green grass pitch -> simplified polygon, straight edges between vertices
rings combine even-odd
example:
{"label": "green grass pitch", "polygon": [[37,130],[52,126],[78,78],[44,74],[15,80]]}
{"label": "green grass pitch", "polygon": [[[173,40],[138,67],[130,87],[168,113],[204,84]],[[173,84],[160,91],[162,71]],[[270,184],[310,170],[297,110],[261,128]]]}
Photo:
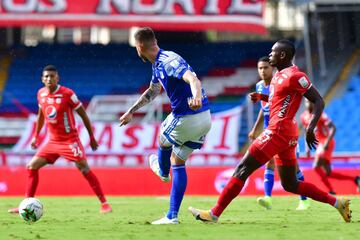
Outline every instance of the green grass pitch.
{"label": "green grass pitch", "polygon": [[227,240],[235,239],[268,240],[278,239],[325,240],[336,239],[340,240],[353,239],[360,239],[360,196],[351,196],[351,206],[353,213],[353,223],[345,223],[336,210],[329,206],[312,201],[310,210],[304,211],[295,211],[298,201],[298,197],[273,197],[273,210],[265,210],[258,206],[255,197],[240,197],[234,200],[222,216],[218,224],[205,224],[195,220],[187,211],[188,206],[203,208],[210,208],[215,202],[217,197],[185,197],[179,216],[180,225],[152,226],[150,222],[162,217],[168,206],[168,197],[109,197],[108,201],[112,204],[114,213],[103,215],[99,213],[99,205],[95,197],[39,197],[45,208],[43,217],[40,221],[30,225],[25,223],[18,215],[7,214],[7,209],[16,206],[22,198],[0,198],[0,240],[15,239],[59,239],[63,240],[82,239],[119,239],[123,240],[130,239],[142,240],[151,239],[162,240],[189,239],[194,240],[199,239],[208,240],[212,239]]}

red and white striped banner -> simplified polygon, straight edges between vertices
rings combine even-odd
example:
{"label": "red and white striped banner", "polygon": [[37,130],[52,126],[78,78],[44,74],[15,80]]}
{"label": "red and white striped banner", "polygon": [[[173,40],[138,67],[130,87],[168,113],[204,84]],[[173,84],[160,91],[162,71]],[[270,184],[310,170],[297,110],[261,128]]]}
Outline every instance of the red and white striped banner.
{"label": "red and white striped banner", "polygon": [[266,0],[150,0],[50,0],[0,0],[0,26],[50,25],[65,26],[89,26],[93,25],[123,28],[127,28],[133,26],[149,26],[156,29],[173,30],[189,30],[194,31],[212,29],[223,31],[241,31],[262,34],[266,34],[266,29],[263,22],[263,16]]}
{"label": "red and white striped banner", "polygon": [[[89,142],[89,137],[86,129],[80,119],[78,127],[79,135],[87,153],[91,165],[100,166],[142,166],[147,155],[157,152],[160,124],[137,124],[119,127],[117,122],[111,123],[97,122],[93,123],[94,133],[95,137],[98,141],[99,147],[96,152],[92,152]],[[212,127],[210,131],[206,136],[204,145],[201,150],[195,151],[194,162],[205,161],[212,161],[210,156],[218,156],[217,159],[225,159],[227,156],[236,158],[238,151],[238,138],[240,119],[242,108],[237,107],[226,111],[212,114]],[[35,151],[31,148],[30,143],[35,131],[36,123],[36,116],[30,116],[26,128],[19,140],[12,150],[6,154],[6,165],[13,166],[23,165]],[[39,148],[47,141],[46,126],[39,136]],[[204,160],[209,158],[211,160]]]}

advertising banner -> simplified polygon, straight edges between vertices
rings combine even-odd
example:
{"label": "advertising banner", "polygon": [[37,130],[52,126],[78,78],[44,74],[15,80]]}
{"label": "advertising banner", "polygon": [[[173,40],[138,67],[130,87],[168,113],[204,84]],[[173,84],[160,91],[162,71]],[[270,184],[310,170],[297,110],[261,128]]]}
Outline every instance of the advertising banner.
{"label": "advertising banner", "polygon": [[[112,195],[168,195],[170,192],[171,184],[165,184],[148,168],[94,168],[93,172],[97,175],[102,186],[105,194]],[[71,168],[46,168],[39,170],[40,178],[37,196],[46,195],[93,195],[92,190],[83,176],[75,167]],[[186,191],[186,195],[218,195],[222,190],[234,172],[234,168],[224,167],[187,167],[188,181],[188,185]],[[26,183],[27,173],[26,168],[8,168],[4,167],[0,169],[0,196],[8,196],[13,195],[20,196],[24,196]],[[255,195],[260,196],[264,194],[264,169],[259,169],[248,179],[240,195]],[[355,182],[349,181],[330,180],[338,195],[349,194],[357,194]],[[302,170],[305,176],[305,180],[314,184],[323,190],[328,191],[322,183],[318,175],[311,168],[307,168]],[[293,195],[284,191],[276,173],[273,195]],[[355,176],[360,174],[360,168],[347,168],[340,170],[344,173]],[[298,203],[294,201],[294,206]]]}
{"label": "advertising banner", "polygon": [[157,29],[172,30],[186,30],[195,31],[213,29],[223,31],[238,31],[265,34],[266,32],[263,21],[263,16],[266,0],[150,0],[50,0],[0,0],[0,26],[9,26],[44,25],[71,26],[104,26],[120,28],[128,28],[134,26],[149,26]]}
{"label": "advertising banner", "polygon": [[[157,151],[158,141],[158,137],[160,129],[160,124],[130,124],[119,128],[117,121],[113,123],[93,122],[94,134],[99,144],[99,149],[93,154],[126,154],[130,155],[135,154],[150,154]],[[225,111],[212,114],[212,126],[210,131],[207,135],[202,149],[197,153],[210,154],[236,154],[238,151],[238,138],[240,119],[239,121],[242,110],[241,106]],[[13,149],[13,153],[36,153],[30,146],[31,140],[34,135],[36,124],[36,116],[30,116],[25,130],[18,142]],[[78,123],[78,129],[79,135],[87,153],[92,153],[89,141],[89,137],[86,129],[80,120]],[[47,141],[46,127],[44,127],[39,138],[39,148]]]}

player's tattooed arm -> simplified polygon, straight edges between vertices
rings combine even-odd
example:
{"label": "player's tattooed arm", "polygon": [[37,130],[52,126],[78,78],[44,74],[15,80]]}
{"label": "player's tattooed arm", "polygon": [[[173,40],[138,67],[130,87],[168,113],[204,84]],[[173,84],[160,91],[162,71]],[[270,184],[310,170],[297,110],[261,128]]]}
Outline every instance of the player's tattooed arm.
{"label": "player's tattooed arm", "polygon": [[312,85],[310,88],[304,95],[309,101],[313,103],[314,107],[313,113],[309,124],[306,129],[306,140],[310,150],[315,149],[318,142],[318,141],[315,136],[314,131],[315,128],[322,114],[325,104],[323,99],[316,88]]}
{"label": "player's tattooed arm", "polygon": [[149,87],[141,96],[136,102],[128,111],[128,112],[132,114],[133,113],[150,102],[157,96],[160,94],[161,88],[161,84],[159,83],[155,83],[151,82]]}

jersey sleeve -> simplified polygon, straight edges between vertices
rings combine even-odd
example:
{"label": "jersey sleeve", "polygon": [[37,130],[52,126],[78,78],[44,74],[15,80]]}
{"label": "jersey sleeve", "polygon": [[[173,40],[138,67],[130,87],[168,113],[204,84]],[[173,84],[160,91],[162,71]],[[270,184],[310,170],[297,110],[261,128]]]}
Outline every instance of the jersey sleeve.
{"label": "jersey sleeve", "polygon": [[301,93],[302,95],[304,94],[311,88],[312,84],[308,77],[307,77],[305,73],[299,72],[295,73],[294,73],[290,80],[290,87],[297,92]]}
{"label": "jersey sleeve", "polygon": [[170,59],[170,60],[164,63],[164,71],[165,71],[167,76],[172,77],[179,78],[177,79],[182,79],[183,76],[187,70],[189,70],[193,72],[191,67],[187,64],[185,60],[180,57],[178,57],[176,58]]}
{"label": "jersey sleeve", "polygon": [[76,110],[77,109],[81,106],[82,106],[82,104],[80,100],[79,100],[77,96],[73,91],[69,89],[68,94],[68,101],[71,108]]}

